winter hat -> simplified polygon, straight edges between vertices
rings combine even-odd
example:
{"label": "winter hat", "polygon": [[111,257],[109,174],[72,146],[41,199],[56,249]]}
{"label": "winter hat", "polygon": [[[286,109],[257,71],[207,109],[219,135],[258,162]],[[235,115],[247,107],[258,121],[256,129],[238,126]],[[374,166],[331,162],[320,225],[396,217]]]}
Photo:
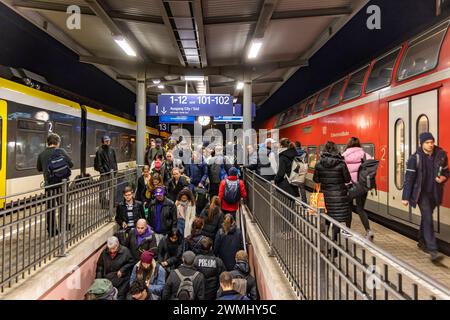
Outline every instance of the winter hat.
{"label": "winter hat", "polygon": [[421,145],[425,142],[429,140],[431,140],[435,141],[434,136],[433,137],[432,133],[428,132],[424,132],[422,133],[421,133],[419,137],[420,145]]}
{"label": "winter hat", "polygon": [[149,251],[143,251],[142,255],[141,253],[140,261],[143,263],[151,264],[153,260],[154,254],[153,252]]}
{"label": "winter hat", "polygon": [[154,191],[154,195],[157,196],[161,195],[165,195],[165,188],[163,187],[157,187]]}
{"label": "winter hat", "polygon": [[193,265],[195,258],[195,253],[191,251],[185,251],[182,256],[184,264],[189,266]]}
{"label": "winter hat", "polygon": [[228,175],[231,176],[236,176],[238,175],[238,171],[237,168],[233,167],[231,167],[228,172]]}

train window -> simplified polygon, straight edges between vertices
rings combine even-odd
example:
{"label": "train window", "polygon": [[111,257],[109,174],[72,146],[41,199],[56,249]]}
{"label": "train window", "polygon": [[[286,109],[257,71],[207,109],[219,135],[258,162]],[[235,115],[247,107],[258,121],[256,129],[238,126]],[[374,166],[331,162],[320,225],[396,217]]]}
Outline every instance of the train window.
{"label": "train window", "polygon": [[306,126],[308,127],[304,127],[302,130],[303,133],[311,133],[312,131],[312,126]]}
{"label": "train window", "polygon": [[309,99],[307,104],[305,108],[305,110],[303,116],[305,117],[311,114],[311,113],[313,109],[316,98],[316,96],[314,96]]}
{"label": "train window", "polygon": [[310,169],[314,169],[316,165],[317,159],[317,147],[315,146],[308,146],[307,148],[308,160],[308,164]]}
{"label": "train window", "polygon": [[404,167],[405,161],[405,125],[403,119],[398,119],[395,124],[395,184],[398,190],[402,190],[403,188],[405,173],[405,165]]}
{"label": "train window", "polygon": [[98,146],[102,145],[102,140],[103,136],[107,135],[105,130],[96,129],[95,131],[96,141],[96,146]]}
{"label": "train window", "polygon": [[68,124],[56,123],[55,124],[54,132],[58,134],[61,138],[61,142],[60,146],[68,153],[72,153],[72,125]]}
{"label": "train window", "polygon": [[303,117],[303,115],[306,105],[307,101],[305,99],[304,101],[298,104],[296,108],[296,117],[299,119]]}
{"label": "train window", "polygon": [[429,120],[427,116],[426,115],[422,115],[418,118],[416,128],[416,142],[418,147],[420,144],[419,137],[421,133],[430,131],[429,130]]}
{"label": "train window", "polygon": [[327,102],[326,101],[329,91],[330,88],[326,88],[320,93],[317,99],[317,100],[314,111],[316,112],[319,111],[323,110],[325,107]]}
{"label": "train window", "polygon": [[47,131],[45,122],[29,120],[21,120],[20,118],[17,122],[17,129],[15,146],[16,168],[18,170],[24,170],[36,168],[37,159],[40,152],[44,150],[46,146]]}
{"label": "train window", "polygon": [[326,107],[331,107],[336,105],[339,104],[340,100],[341,93],[345,83],[346,79],[344,79],[334,84],[330,92],[327,103]]}
{"label": "train window", "polygon": [[351,75],[345,90],[343,100],[346,101],[356,98],[360,96],[362,92],[362,88],[364,80],[368,66],[367,66],[357,71]]}
{"label": "train window", "polygon": [[400,47],[394,51],[378,59],[374,64],[369,76],[365,90],[366,93],[374,91],[390,85],[391,83],[392,75],[395,63],[397,58],[400,51]]}
{"label": "train window", "polygon": [[116,149],[119,147],[120,140],[120,136],[118,132],[110,132],[111,144],[112,147]]}
{"label": "train window", "polygon": [[286,112],[284,112],[279,116],[278,121],[277,127],[278,127],[284,124],[284,120],[286,115]]}
{"label": "train window", "polygon": [[295,117],[295,115],[293,107],[292,107],[288,109],[286,117],[286,123],[291,122]]}
{"label": "train window", "polygon": [[131,153],[131,155],[129,161],[132,161],[136,159],[136,136],[130,136]]}
{"label": "train window", "polygon": [[428,71],[434,69],[437,65],[439,57],[440,48],[447,30],[448,22],[446,22],[412,41],[411,42],[402,59],[397,78],[401,81]]}
{"label": "train window", "polygon": [[362,144],[361,146],[366,153],[370,155],[370,156],[374,158],[375,156],[375,148],[374,144],[367,143],[369,144]]}
{"label": "train window", "polygon": [[133,146],[132,144],[130,135],[126,134],[121,134],[120,136],[120,140],[119,153],[123,155],[122,156],[123,161],[130,161],[132,160],[133,150]]}

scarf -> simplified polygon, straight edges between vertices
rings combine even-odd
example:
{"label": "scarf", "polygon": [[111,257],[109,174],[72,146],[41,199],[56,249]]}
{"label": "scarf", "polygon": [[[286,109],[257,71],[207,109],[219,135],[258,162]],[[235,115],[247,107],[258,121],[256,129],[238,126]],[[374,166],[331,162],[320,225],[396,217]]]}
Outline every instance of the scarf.
{"label": "scarf", "polygon": [[189,201],[178,201],[178,207],[177,214],[177,218],[185,219],[187,210],[189,203]]}
{"label": "scarf", "polygon": [[142,235],[136,234],[137,236],[137,246],[139,247],[145,238],[150,237],[152,234],[152,230],[151,232],[150,226],[147,225],[147,227],[145,231]]}

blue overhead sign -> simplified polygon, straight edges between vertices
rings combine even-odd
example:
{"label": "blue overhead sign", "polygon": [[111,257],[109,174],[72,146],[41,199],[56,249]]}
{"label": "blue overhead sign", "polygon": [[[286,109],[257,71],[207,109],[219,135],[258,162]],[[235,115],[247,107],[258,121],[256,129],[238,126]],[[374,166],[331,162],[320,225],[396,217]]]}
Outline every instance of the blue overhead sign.
{"label": "blue overhead sign", "polygon": [[194,116],[160,116],[159,118],[159,122],[162,123],[194,123],[196,119],[196,117]]}
{"label": "blue overhead sign", "polygon": [[158,105],[151,106],[150,111],[151,115],[166,115],[205,116],[233,116],[233,97],[229,95],[208,94],[204,95],[192,94],[162,94],[158,96]]}
{"label": "blue overhead sign", "polygon": [[[235,111],[234,115],[238,116],[242,116],[243,114],[243,109],[241,104],[236,104],[235,107]],[[252,103],[252,118],[255,118],[256,116],[256,107],[255,103]]]}
{"label": "blue overhead sign", "polygon": [[214,118],[214,122],[243,122],[243,116],[215,116]]}

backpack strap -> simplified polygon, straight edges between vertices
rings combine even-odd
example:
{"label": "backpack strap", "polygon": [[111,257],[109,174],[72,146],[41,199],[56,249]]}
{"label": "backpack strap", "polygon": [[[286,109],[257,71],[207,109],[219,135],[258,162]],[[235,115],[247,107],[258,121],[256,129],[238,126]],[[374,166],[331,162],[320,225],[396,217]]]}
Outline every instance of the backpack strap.
{"label": "backpack strap", "polygon": [[176,269],[174,270],[176,275],[179,277],[180,281],[184,280],[183,279],[183,276],[179,270],[180,269]]}

